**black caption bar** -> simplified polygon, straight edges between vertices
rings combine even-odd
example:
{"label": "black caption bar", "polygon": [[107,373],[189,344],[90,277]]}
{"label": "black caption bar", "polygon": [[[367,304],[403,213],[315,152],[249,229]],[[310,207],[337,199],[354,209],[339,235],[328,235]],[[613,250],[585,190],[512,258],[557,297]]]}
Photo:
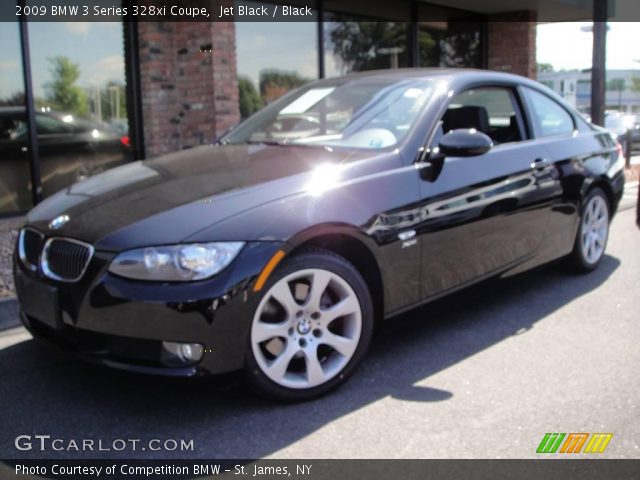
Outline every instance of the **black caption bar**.
{"label": "black caption bar", "polygon": [[184,479],[238,479],[269,480],[273,479],[318,480],[355,480],[359,479],[376,480],[398,479],[407,480],[451,480],[455,479],[474,480],[486,479],[497,480],[517,479],[522,480],[570,480],[575,479],[586,480],[599,479],[634,480],[640,477],[640,460],[430,460],[198,460],[5,460],[0,463],[0,479],[33,479],[38,478],[68,480],[111,479],[137,480]]}
{"label": "black caption bar", "polygon": [[31,0],[14,2],[0,2],[0,21],[14,21],[18,18],[33,22],[116,22],[125,20],[143,22],[147,21],[180,22],[190,21],[201,22],[283,22],[318,21],[318,16],[315,7],[315,1],[295,0],[291,4],[278,2],[260,2],[248,0],[165,0],[133,1],[121,0]]}
{"label": "black caption bar", "polygon": [[[0,1],[0,22],[14,21],[22,19],[32,22],[105,22],[128,21],[145,22],[149,21],[176,22],[315,22],[319,20],[318,7],[329,13],[353,15],[372,21],[429,22],[502,21],[516,22],[521,21],[554,22],[578,21],[588,22],[593,20],[592,2],[584,0],[551,0],[544,2],[513,2],[499,12],[475,0],[438,1],[432,3],[415,0],[406,1],[394,4],[388,0],[351,0],[347,2],[311,0],[26,0],[8,1]],[[608,21],[640,22],[640,2],[636,0],[608,0]],[[529,12],[533,16],[521,15]]]}

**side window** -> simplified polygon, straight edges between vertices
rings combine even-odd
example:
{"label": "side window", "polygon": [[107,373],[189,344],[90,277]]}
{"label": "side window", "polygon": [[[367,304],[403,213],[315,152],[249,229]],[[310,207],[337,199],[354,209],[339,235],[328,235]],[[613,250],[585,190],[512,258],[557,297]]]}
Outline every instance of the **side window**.
{"label": "side window", "polygon": [[483,87],[464,91],[453,98],[442,118],[443,133],[456,129],[464,129],[473,128],[486,134],[497,144],[520,141],[523,139],[519,111],[513,95],[510,89],[497,87]]}
{"label": "side window", "polygon": [[526,94],[530,108],[533,123],[538,136],[545,137],[572,133],[575,127],[572,116],[557,102],[543,94],[525,87]]}
{"label": "side window", "polygon": [[26,132],[26,124],[24,120],[21,116],[8,115],[0,117],[0,140],[14,140],[19,138],[21,132]]}

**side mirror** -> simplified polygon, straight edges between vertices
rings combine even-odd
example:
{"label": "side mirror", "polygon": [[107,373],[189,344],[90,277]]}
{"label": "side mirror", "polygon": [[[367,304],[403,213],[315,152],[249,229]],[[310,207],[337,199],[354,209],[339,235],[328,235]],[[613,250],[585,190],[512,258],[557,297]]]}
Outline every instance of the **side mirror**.
{"label": "side mirror", "polygon": [[482,155],[489,151],[493,146],[493,142],[489,136],[475,129],[456,129],[450,131],[442,137],[439,143],[439,153],[446,157],[468,157]]}

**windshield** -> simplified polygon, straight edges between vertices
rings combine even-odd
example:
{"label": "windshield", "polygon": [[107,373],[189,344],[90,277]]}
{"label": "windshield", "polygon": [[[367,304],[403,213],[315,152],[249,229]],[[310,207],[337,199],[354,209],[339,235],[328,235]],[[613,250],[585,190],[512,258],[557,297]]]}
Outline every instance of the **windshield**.
{"label": "windshield", "polygon": [[252,116],[219,141],[224,144],[257,143],[330,146],[376,149],[388,148],[395,145],[405,137],[432,93],[434,82],[423,80],[410,80],[363,78],[333,83],[312,84],[282,98]]}

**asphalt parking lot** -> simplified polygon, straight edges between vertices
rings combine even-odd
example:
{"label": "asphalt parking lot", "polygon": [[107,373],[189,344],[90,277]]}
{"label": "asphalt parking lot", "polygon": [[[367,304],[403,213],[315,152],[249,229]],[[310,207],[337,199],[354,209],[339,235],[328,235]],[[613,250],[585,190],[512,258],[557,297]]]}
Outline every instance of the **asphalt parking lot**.
{"label": "asphalt parking lot", "polygon": [[[0,458],[116,457],[291,458],[532,458],[545,432],[610,432],[614,434],[604,458],[640,458],[640,348],[640,231],[634,224],[635,212],[629,207],[614,219],[607,255],[598,272],[576,276],[554,265],[506,280],[492,280],[389,321],[381,330],[364,365],[344,387],[325,398],[298,405],[272,404],[256,398],[240,388],[224,388],[212,381],[184,381],[124,374],[79,363],[38,346],[21,327],[0,334]],[[194,439],[194,452],[96,452],[92,453],[17,451],[14,446],[15,436],[45,434],[66,439]],[[630,194],[626,206],[634,204]]]}

